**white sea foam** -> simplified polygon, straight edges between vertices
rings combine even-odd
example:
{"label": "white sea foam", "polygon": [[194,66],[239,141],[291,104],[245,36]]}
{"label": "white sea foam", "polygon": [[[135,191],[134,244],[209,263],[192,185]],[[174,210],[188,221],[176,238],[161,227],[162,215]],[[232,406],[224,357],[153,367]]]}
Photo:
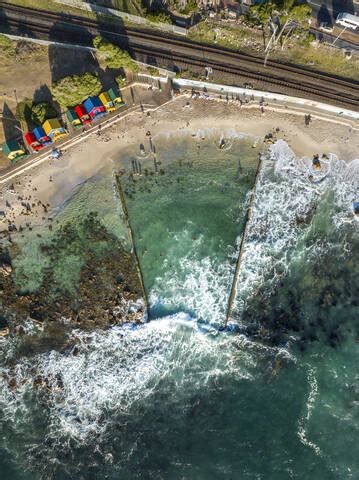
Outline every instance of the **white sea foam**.
{"label": "white sea foam", "polygon": [[251,353],[250,344],[239,337],[219,336],[215,338],[198,332],[196,323],[186,314],[182,313],[134,328],[130,326],[112,329],[104,332],[83,333],[77,332],[73,333],[77,346],[73,350],[65,354],[54,351],[18,361],[13,368],[2,365],[0,375],[0,403],[3,419],[16,430],[21,430],[28,421],[34,408],[35,396],[29,403],[34,387],[33,382],[36,377],[45,380],[42,388],[47,400],[50,421],[46,433],[46,440],[54,442],[64,442],[66,438],[85,444],[94,436],[101,436],[111,422],[111,414],[131,415],[137,408],[149,401],[163,382],[174,382],[179,396],[203,387],[220,376],[252,379],[251,367],[255,366],[256,359]]}
{"label": "white sea foam", "polygon": [[199,236],[194,240],[190,239],[190,231],[186,229],[174,236],[173,251],[169,248],[166,256],[172,260],[178,256],[177,245],[191,245],[190,249],[180,257],[179,261],[174,268],[168,265],[168,260],[164,262],[166,269],[163,275],[155,279],[154,285],[149,294],[149,301],[152,306],[163,306],[167,308],[182,308],[190,312],[195,312],[196,317],[214,324],[222,323],[225,314],[229,292],[231,275],[235,258],[235,248],[230,246],[226,247],[228,251],[225,261],[220,262],[213,255],[198,259],[197,251],[203,247],[206,240],[203,236]]}
{"label": "white sea foam", "polygon": [[312,449],[317,455],[322,456],[321,448],[312,441],[308,439],[307,426],[308,425],[315,405],[316,399],[319,393],[318,390],[318,385],[316,377],[316,372],[314,368],[310,367],[308,369],[308,377],[309,391],[307,401],[305,407],[305,412],[303,416],[299,419],[298,424],[298,429],[297,433],[299,438],[302,443]]}
{"label": "white sea foam", "polygon": [[[307,251],[295,249],[310,227],[312,218],[318,206],[328,192],[332,192],[333,196],[330,211],[326,212],[331,228],[340,229],[345,222],[352,220],[352,202],[359,197],[359,161],[355,160],[348,164],[331,154],[328,159],[322,159],[322,178],[312,169],[312,160],[307,158],[297,159],[287,144],[280,139],[270,149],[269,153],[264,157],[256,192],[251,221],[242,259],[236,303],[237,314],[244,309],[247,303],[257,292],[259,287],[265,284],[269,295],[272,287],[287,273],[293,259],[301,255],[310,255],[310,248],[317,256],[320,245],[312,244]],[[343,245],[343,255],[350,246]],[[312,183],[309,178],[311,174],[315,178]]]}

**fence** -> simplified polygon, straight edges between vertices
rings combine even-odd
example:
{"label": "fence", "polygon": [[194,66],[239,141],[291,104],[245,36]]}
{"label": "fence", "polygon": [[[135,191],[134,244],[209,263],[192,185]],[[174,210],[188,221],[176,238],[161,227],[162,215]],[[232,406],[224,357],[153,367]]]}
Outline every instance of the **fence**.
{"label": "fence", "polygon": [[152,22],[144,17],[133,15],[126,12],[121,11],[97,5],[88,3],[81,0],[55,0],[56,2],[76,8],[100,14],[105,15],[111,15],[116,16],[133,23],[141,25],[147,25],[168,32],[183,35],[187,35],[187,29],[185,28],[170,24],[160,22],[158,23]]}

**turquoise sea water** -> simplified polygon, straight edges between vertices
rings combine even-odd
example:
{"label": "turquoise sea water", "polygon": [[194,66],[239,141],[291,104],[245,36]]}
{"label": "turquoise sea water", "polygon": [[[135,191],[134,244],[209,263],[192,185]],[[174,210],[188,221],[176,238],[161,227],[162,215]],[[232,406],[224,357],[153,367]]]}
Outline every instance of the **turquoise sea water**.
{"label": "turquoise sea water", "polygon": [[208,134],[203,141],[203,132],[194,138],[185,136],[179,140],[164,143],[160,150],[167,153],[158,156],[160,174],[154,176],[153,157],[143,160],[134,154],[127,159],[128,165],[137,160],[145,174],[139,177],[131,174],[123,176],[122,183],[140,261],[143,271],[145,287],[149,295],[151,317],[155,318],[182,311],[207,322],[221,324],[225,318],[227,302],[237,254],[237,245],[243,230],[250,192],[253,186],[258,163],[258,148],[252,148],[254,139],[242,139],[231,131],[226,136],[227,148],[219,149],[221,135],[217,134]]}
{"label": "turquoise sea water", "polygon": [[[156,140],[158,174],[151,175],[153,160],[130,150],[125,159],[127,173],[121,176],[151,309],[151,322],[137,328],[127,327],[90,333],[74,332],[78,345],[65,353],[47,352],[30,357],[16,358],[19,339],[5,339],[1,344],[0,409],[1,449],[0,470],[2,479],[168,479],[175,480],[270,479],[354,479],[359,477],[359,443],[358,304],[359,270],[358,227],[351,210],[352,201],[358,196],[358,161],[348,166],[332,155],[323,165],[323,172],[310,183],[311,161],[296,159],[284,143],[278,143],[264,159],[246,246],[232,321],[238,323],[247,334],[221,333],[212,327],[222,323],[246,206],[258,158],[252,143],[226,133],[228,150],[218,150],[219,132],[201,132],[198,136]],[[84,186],[69,204],[81,210],[89,201],[79,202],[86,191],[101,199],[105,190],[113,193],[101,204],[115,226],[114,209],[118,208],[118,197],[103,179]],[[141,163],[142,177],[128,178],[134,157]],[[35,377],[47,378],[48,389],[33,388]],[[124,232],[120,214],[119,236]],[[16,389],[10,380],[16,378]]]}

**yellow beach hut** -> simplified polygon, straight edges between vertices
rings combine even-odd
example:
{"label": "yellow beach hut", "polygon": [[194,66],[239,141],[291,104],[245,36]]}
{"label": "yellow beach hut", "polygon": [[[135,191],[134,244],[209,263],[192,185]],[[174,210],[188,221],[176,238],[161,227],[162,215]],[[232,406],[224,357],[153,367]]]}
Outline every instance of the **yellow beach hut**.
{"label": "yellow beach hut", "polygon": [[99,98],[104,106],[106,107],[107,112],[111,112],[115,110],[116,108],[108,92],[101,92],[103,93],[99,94]]}
{"label": "yellow beach hut", "polygon": [[68,135],[67,131],[62,127],[59,121],[55,118],[51,119],[49,119],[44,122],[42,126],[47,136],[51,138],[52,141],[55,141],[67,135]]}
{"label": "yellow beach hut", "polygon": [[26,155],[26,151],[25,150],[20,144],[17,140],[10,140],[2,145],[2,150],[3,152],[8,158],[12,163],[14,163],[20,158]]}

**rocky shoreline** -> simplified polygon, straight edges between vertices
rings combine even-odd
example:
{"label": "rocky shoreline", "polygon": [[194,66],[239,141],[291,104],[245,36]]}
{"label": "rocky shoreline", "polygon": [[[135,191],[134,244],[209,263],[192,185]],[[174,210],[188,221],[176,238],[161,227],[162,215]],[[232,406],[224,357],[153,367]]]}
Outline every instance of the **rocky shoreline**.
{"label": "rocky shoreline", "polygon": [[[21,290],[12,267],[12,262],[16,255],[15,238],[8,248],[0,248],[0,280],[1,330],[3,335],[25,333],[24,322],[33,322],[42,330],[51,323],[66,324],[86,330],[97,328],[105,328],[127,322],[141,322],[145,314],[145,310],[140,281],[137,274],[135,258],[132,253],[125,250],[118,239],[106,231],[94,212],[83,219],[81,232],[86,232],[86,236],[79,247],[78,241],[78,225],[65,224],[49,243],[44,242],[41,246],[42,254],[48,258],[49,263],[40,286],[34,293]],[[53,266],[62,262],[64,253],[80,250],[84,244],[87,245],[81,253],[83,261],[80,278],[72,292],[58,286],[53,270]],[[102,245],[101,254],[96,253],[94,245]]]}

